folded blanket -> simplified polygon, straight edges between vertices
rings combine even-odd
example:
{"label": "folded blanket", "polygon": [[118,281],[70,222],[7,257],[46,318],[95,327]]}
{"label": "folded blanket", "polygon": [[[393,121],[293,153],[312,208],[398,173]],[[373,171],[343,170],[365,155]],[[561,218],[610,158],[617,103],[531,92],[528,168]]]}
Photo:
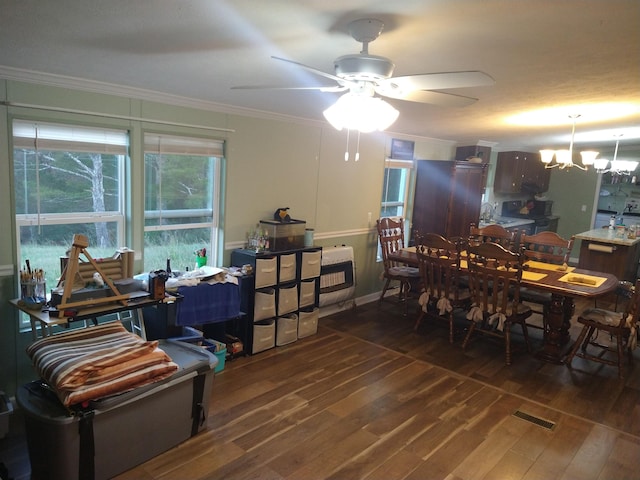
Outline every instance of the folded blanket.
{"label": "folded blanket", "polygon": [[158,341],[146,341],[125,329],[121,323],[113,322],[93,327],[76,330],[38,340],[27,347],[27,352],[40,376],[56,393],[64,405],[68,406],[124,392],[171,376],[179,368],[164,351],[158,347]]}

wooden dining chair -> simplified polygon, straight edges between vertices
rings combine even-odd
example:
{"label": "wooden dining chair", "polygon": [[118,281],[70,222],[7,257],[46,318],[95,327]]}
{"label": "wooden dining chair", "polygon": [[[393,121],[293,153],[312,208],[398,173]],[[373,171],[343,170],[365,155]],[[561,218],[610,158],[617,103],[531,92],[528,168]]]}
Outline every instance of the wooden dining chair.
{"label": "wooden dining chair", "polygon": [[[560,266],[568,264],[574,241],[574,235],[567,239],[563,238],[555,232],[548,231],[544,231],[533,235],[528,235],[524,233],[520,236],[520,245],[526,261],[533,261],[552,264]],[[525,302],[534,304],[533,308],[533,312],[545,316],[551,301],[551,294],[523,287],[520,293],[520,299]],[[529,325],[539,328],[539,326],[533,325]]]}
{"label": "wooden dining chair", "polygon": [[454,343],[454,311],[459,309],[468,308],[470,304],[470,296],[468,288],[462,288],[459,283],[460,275],[460,244],[454,242],[434,233],[416,235],[416,252],[424,291],[420,296],[419,301],[421,309],[413,330],[417,330],[425,317],[429,317],[447,321],[449,326],[449,342]]}
{"label": "wooden dining chair", "polygon": [[[627,352],[629,365],[633,363],[633,349],[637,346],[638,336],[638,327],[640,320],[640,280],[636,280],[636,285],[628,287],[632,295],[624,312],[617,312],[604,309],[594,308],[587,309],[579,315],[577,321],[584,326],[564,361],[568,368],[572,368],[572,362],[575,356],[588,360],[617,367],[619,378],[624,378],[624,353]],[[598,354],[587,351],[588,347],[594,347],[600,349]],[[615,359],[611,358],[610,353],[615,355]],[[603,340],[601,334],[605,337]]]}
{"label": "wooden dining chair", "polygon": [[497,224],[490,224],[483,227],[479,227],[475,224],[471,222],[468,243],[477,245],[486,242],[491,242],[499,244],[509,250],[515,251],[518,243],[518,231],[510,231]]}
{"label": "wooden dining chair", "polygon": [[471,297],[471,307],[467,315],[470,325],[462,346],[465,350],[475,333],[500,339],[504,343],[505,359],[505,365],[512,365],[512,352],[511,331],[513,324],[520,324],[527,351],[531,352],[526,320],[532,313],[530,308],[520,302],[519,294],[523,268],[523,256],[519,253],[509,251],[497,243],[487,242],[477,245],[469,245],[467,251],[468,276],[469,280]]}
{"label": "wooden dining chair", "polygon": [[390,255],[404,248],[404,218],[398,218],[396,219],[385,217],[377,220],[377,226],[378,236],[382,254],[384,285],[378,303],[381,304],[385,297],[386,292],[390,288],[391,282],[395,281],[399,283],[399,287],[398,300],[405,303],[405,316],[408,311],[408,299],[411,292],[413,291],[417,297],[419,293],[420,275],[419,268],[406,265],[392,260]]}

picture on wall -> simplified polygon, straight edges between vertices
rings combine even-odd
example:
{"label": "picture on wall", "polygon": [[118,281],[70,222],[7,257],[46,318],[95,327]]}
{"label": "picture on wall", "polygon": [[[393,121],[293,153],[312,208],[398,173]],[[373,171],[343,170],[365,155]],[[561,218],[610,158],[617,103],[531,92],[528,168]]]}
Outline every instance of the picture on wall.
{"label": "picture on wall", "polygon": [[413,160],[414,156],[414,142],[412,141],[396,139],[391,139],[391,158],[394,159],[409,160]]}

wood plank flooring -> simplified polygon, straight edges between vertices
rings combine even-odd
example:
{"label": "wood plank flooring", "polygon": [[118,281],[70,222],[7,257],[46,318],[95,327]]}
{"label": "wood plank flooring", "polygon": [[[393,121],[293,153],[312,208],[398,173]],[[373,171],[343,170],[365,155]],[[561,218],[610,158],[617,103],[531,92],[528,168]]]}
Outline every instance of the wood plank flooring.
{"label": "wood plank flooring", "polygon": [[[453,479],[640,479],[640,370],[638,361],[625,380],[618,380],[616,368],[575,359],[573,371],[562,365],[549,365],[525,353],[515,353],[512,367],[505,367],[502,346],[480,339],[463,351],[460,346],[461,332],[455,345],[449,345],[446,323],[426,322],[417,333],[413,331],[414,314],[403,316],[404,308],[389,300],[379,307],[374,303],[320,319],[318,334],[289,345],[229,361],[214,381],[207,429],[183,444],[117,477],[121,480],[222,479]],[[0,441],[0,461],[7,464],[14,479],[29,478],[23,436],[12,430],[8,439]],[[514,415],[516,411],[553,424],[552,430]],[[530,329],[536,348],[541,345],[541,330]]]}

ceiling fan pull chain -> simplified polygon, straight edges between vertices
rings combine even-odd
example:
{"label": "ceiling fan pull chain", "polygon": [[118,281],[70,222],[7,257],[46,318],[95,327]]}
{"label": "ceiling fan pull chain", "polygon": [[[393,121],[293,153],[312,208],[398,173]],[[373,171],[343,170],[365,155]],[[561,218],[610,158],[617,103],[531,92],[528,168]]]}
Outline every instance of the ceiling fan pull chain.
{"label": "ceiling fan pull chain", "polygon": [[347,134],[346,147],[345,154],[344,158],[345,162],[349,160],[349,143],[350,131],[351,130],[347,129]]}
{"label": "ceiling fan pull chain", "polygon": [[355,159],[356,162],[359,161],[359,149],[360,137],[361,133],[358,129],[357,138],[357,146],[356,150]]}

